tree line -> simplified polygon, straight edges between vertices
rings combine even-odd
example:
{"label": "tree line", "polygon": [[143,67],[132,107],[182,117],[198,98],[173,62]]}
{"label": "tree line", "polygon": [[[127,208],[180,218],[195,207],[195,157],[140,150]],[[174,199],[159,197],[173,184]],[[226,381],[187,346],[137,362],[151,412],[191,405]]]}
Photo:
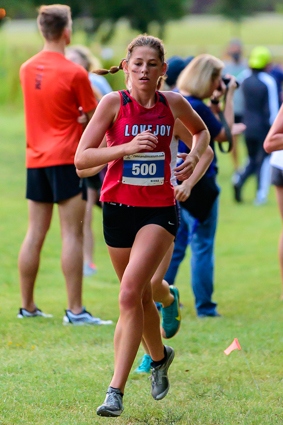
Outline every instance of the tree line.
{"label": "tree line", "polygon": [[[156,22],[159,26],[159,32],[161,36],[166,22],[173,20],[177,20],[193,12],[198,13],[215,13],[223,15],[226,18],[235,22],[240,23],[243,18],[257,12],[264,11],[281,11],[283,0],[238,0],[144,0],[140,3],[133,0],[105,0],[101,1],[93,0],[69,0],[59,2],[71,6],[73,19],[78,18],[91,17],[91,25],[88,24],[85,29],[89,32],[94,33],[98,30],[102,23],[106,21],[110,24],[108,31],[104,36],[104,41],[109,40],[113,34],[117,21],[122,18],[126,18],[129,22],[132,28],[142,32],[147,32],[149,26],[152,22]],[[8,0],[6,7],[6,18],[35,18],[37,7],[42,4],[55,4],[54,0]]]}

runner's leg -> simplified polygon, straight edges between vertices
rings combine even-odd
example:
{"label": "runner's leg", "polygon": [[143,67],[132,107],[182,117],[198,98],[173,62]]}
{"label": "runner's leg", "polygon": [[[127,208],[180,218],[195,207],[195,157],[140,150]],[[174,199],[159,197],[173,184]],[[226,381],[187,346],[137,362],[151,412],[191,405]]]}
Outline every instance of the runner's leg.
{"label": "runner's leg", "polygon": [[[126,249],[108,247],[112,262],[119,278],[121,279],[121,286],[119,299],[120,311],[120,317],[116,327],[114,340],[115,352],[115,371],[110,385],[115,388],[119,388],[123,392],[131,368],[143,335],[148,347],[153,360],[158,361],[164,357],[164,349],[160,334],[159,323],[159,316],[155,305],[152,298],[152,293],[150,280],[173,241],[173,236],[163,228],[153,224],[144,227],[137,233],[134,244],[130,251]],[[126,267],[124,267],[128,260],[129,261]]]}
{"label": "runner's leg", "polygon": [[175,244],[170,264],[168,270],[167,270],[164,278],[166,282],[170,285],[174,285],[174,284],[179,267],[185,256],[188,243],[188,236],[189,236],[187,223],[183,220],[182,206],[181,211],[180,224],[175,240]]}
{"label": "runner's leg", "polygon": [[31,312],[36,308],[33,295],[35,282],[39,266],[40,258],[40,253],[48,230],[50,226],[53,208],[53,203],[45,203],[28,200],[29,218],[28,230],[20,250],[18,262],[19,269],[22,305],[23,308]]}
{"label": "runner's leg", "polygon": [[153,297],[154,301],[161,303],[164,308],[170,305],[174,302],[174,296],[170,293],[169,284],[163,279],[169,266],[174,248],[174,241],[169,248],[157,269],[154,275],[151,280],[152,285]]}

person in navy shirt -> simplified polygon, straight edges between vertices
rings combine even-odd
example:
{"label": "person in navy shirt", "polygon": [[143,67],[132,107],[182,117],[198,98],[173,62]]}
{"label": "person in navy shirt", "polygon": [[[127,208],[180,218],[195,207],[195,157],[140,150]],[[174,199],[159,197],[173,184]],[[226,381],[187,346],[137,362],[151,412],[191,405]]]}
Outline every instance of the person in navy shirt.
{"label": "person in navy shirt", "polygon": [[[198,317],[215,317],[219,316],[216,303],[212,301],[214,281],[214,243],[216,231],[218,212],[218,197],[219,189],[216,183],[217,168],[217,158],[214,154],[213,161],[205,174],[192,190],[186,181],[178,186],[175,193],[177,200],[182,192],[186,201],[181,206],[181,224],[178,231],[171,263],[164,279],[171,285],[174,283],[179,266],[185,256],[186,248],[189,241],[191,248],[191,279],[195,300],[196,313]],[[215,154],[215,141],[222,142],[227,140],[227,135],[218,115],[219,110],[219,102],[226,90],[221,78],[224,63],[215,57],[204,53],[193,59],[180,75],[177,81],[177,89],[189,102],[205,123],[210,133],[210,145]],[[241,133],[244,129],[243,123],[234,124],[233,96],[236,85],[235,78],[231,77],[227,90],[224,116],[233,135]],[[181,140],[179,146],[180,153],[189,151]],[[211,98],[207,106],[204,102],[206,98]]]}

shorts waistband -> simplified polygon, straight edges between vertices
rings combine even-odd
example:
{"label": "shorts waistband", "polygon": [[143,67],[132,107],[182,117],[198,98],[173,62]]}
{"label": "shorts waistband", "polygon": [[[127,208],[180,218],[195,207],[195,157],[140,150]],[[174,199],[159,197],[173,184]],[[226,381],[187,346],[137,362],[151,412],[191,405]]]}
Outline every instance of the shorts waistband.
{"label": "shorts waistband", "polygon": [[134,208],[134,206],[132,206],[120,203],[110,202],[105,202],[105,204],[112,205],[112,206],[125,207],[129,207]]}

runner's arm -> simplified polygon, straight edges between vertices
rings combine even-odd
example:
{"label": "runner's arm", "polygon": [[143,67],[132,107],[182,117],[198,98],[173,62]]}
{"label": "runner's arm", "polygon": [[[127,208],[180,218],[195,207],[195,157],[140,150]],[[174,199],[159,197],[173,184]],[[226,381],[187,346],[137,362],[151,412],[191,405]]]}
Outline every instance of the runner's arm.
{"label": "runner's arm", "polygon": [[[107,164],[104,164],[99,166],[88,168],[89,169],[80,170],[76,169],[76,171],[79,177],[81,178],[90,177],[95,175],[102,171]],[[99,148],[105,147],[107,146],[106,137],[104,136],[103,140],[100,145]]]}
{"label": "runner's arm", "polygon": [[263,145],[265,150],[267,153],[271,153],[274,151],[283,150],[283,105],[282,105],[276,118],[268,133]]}
{"label": "runner's arm", "polygon": [[[175,118],[180,120],[192,135],[192,144],[191,151],[187,158],[187,162],[190,161],[193,169],[194,170],[201,157],[206,150],[209,144],[210,136],[207,128],[203,121],[200,117],[193,109],[187,100],[183,96],[178,93],[170,92],[163,92],[166,96],[172,111]],[[181,166],[177,167],[179,172],[188,165],[184,162]]]}
{"label": "runner's arm", "polygon": [[[185,178],[188,179],[184,181],[183,184],[185,183],[192,188],[199,180],[204,174],[208,168],[213,159],[214,155],[213,151],[209,145],[206,149],[199,162],[192,173]],[[174,135],[177,139],[181,139],[186,145],[190,150],[192,147],[192,136],[185,126],[181,122],[178,118],[175,123],[174,130]],[[185,170],[184,168],[181,172],[178,171],[179,167],[176,167],[174,171],[175,171],[175,175],[178,180],[185,180],[182,178]],[[183,153],[178,155],[178,157],[183,159],[184,163],[185,162],[189,154]]]}
{"label": "runner's arm", "polygon": [[98,106],[91,120],[87,126],[81,138],[75,157],[75,165],[78,170],[83,170],[102,165],[114,160],[118,159],[126,155],[134,154],[143,150],[153,150],[158,142],[158,138],[149,131],[145,131],[139,134],[130,141],[130,142],[115,146],[107,147],[98,149],[101,142],[106,132],[115,121],[119,113],[120,105],[120,95],[116,92],[112,92],[111,94],[105,95],[98,105]]}

